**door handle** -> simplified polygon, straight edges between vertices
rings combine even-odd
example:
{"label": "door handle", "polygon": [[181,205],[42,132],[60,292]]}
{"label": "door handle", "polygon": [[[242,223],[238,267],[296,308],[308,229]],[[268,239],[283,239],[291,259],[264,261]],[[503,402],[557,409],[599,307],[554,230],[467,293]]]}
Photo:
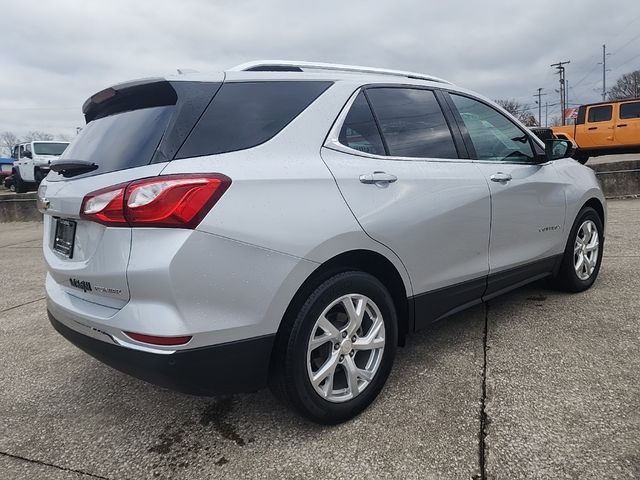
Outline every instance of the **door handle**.
{"label": "door handle", "polygon": [[589,127],[588,130],[597,130],[598,127]]}
{"label": "door handle", "polygon": [[364,174],[360,175],[359,179],[361,183],[366,184],[375,184],[379,186],[383,186],[393,182],[397,181],[397,176],[380,171],[376,171],[369,174]]}
{"label": "door handle", "polygon": [[626,127],[628,125],[626,124],[621,124],[617,125],[618,128],[622,127]]}
{"label": "door handle", "polygon": [[511,180],[512,180],[512,175],[508,173],[498,172],[490,176],[491,181],[496,182],[507,182]]}

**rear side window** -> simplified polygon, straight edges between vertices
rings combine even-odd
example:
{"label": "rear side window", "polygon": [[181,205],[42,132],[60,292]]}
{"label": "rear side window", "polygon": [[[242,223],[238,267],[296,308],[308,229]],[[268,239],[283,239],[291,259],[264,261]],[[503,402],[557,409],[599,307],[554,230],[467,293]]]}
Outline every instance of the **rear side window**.
{"label": "rear side window", "polygon": [[636,102],[634,103],[625,103],[620,105],[620,118],[625,119],[640,118],[640,102]]}
{"label": "rear side window", "polygon": [[402,88],[373,88],[366,91],[381,128],[383,136],[391,156],[430,158],[459,158],[447,123],[433,92],[429,90]]}
{"label": "rear side window", "polygon": [[591,107],[588,112],[588,122],[600,122],[607,121],[611,120],[612,116],[612,105],[605,105],[603,106]]}
{"label": "rear side window", "polygon": [[263,82],[226,83],[222,86],[176,156],[180,158],[218,154],[251,148],[267,141],[277,134],[329,87],[332,82],[295,81],[273,81]]}
{"label": "rear side window", "polygon": [[344,145],[353,149],[363,152],[380,155],[385,155],[385,151],[379,131],[367,100],[361,91],[352,105],[340,131],[339,142]]}

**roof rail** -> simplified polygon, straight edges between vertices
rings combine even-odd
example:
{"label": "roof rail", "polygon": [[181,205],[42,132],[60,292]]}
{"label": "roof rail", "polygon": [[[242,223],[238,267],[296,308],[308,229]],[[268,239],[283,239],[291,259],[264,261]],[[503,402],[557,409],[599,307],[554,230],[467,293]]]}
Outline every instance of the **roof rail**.
{"label": "roof rail", "polygon": [[260,60],[240,64],[228,70],[231,71],[302,71],[302,69],[323,70],[358,73],[367,73],[405,77],[442,83],[451,84],[449,81],[436,77],[419,73],[370,67],[338,64],[297,61],[275,60]]}

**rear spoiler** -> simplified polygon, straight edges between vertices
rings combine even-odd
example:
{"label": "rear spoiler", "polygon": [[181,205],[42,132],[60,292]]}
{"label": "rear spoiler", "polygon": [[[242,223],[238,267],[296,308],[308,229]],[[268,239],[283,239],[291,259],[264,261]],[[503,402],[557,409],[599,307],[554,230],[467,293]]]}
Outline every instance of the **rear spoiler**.
{"label": "rear spoiler", "polygon": [[168,80],[161,78],[148,78],[124,83],[113,86],[98,92],[84,102],[82,109],[87,124],[96,119],[122,112],[144,108],[169,105],[175,105],[178,97],[175,90]]}

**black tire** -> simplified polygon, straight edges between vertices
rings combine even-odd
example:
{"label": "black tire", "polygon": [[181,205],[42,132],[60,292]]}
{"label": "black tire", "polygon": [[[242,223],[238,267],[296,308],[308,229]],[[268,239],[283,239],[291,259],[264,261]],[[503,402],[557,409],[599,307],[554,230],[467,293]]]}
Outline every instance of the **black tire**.
{"label": "black tire", "polygon": [[[553,281],[554,286],[559,289],[568,292],[581,292],[591,287],[595,281],[598,275],[601,266],[604,241],[602,220],[596,211],[590,207],[584,207],[578,214],[570,232],[560,268],[557,275]],[[599,243],[597,250],[598,254],[596,261],[596,265],[590,276],[585,280],[580,279],[574,267],[574,247],[579,229],[583,223],[590,219],[595,225],[597,230]]]}
{"label": "black tire", "polygon": [[[370,274],[356,271],[347,271],[335,275],[317,286],[300,307],[289,313],[283,321],[283,327],[276,341],[270,378],[270,388],[278,398],[310,420],[323,424],[337,424],[355,417],[372,403],[383,387],[392,368],[397,346],[397,317],[392,297],[382,283]],[[307,350],[309,341],[316,322],[324,310],[333,302],[343,296],[350,294],[359,294],[364,295],[373,301],[382,315],[385,332],[384,336],[385,342],[379,366],[369,384],[354,398],[338,403],[326,400],[313,387],[307,369]],[[327,344],[331,351],[331,341]],[[344,376],[347,370],[342,370]]]}
{"label": "black tire", "polygon": [[17,193],[24,193],[28,190],[26,182],[23,181],[20,175],[19,170],[15,169],[17,170],[14,170],[13,179],[16,194]]}
{"label": "black tire", "polygon": [[37,188],[45,177],[46,175],[42,171],[40,168],[36,167],[34,169],[34,174],[35,184]]}
{"label": "black tire", "polygon": [[590,157],[588,153],[580,152],[578,152],[573,155],[574,159],[583,165],[587,163],[587,162]]}

